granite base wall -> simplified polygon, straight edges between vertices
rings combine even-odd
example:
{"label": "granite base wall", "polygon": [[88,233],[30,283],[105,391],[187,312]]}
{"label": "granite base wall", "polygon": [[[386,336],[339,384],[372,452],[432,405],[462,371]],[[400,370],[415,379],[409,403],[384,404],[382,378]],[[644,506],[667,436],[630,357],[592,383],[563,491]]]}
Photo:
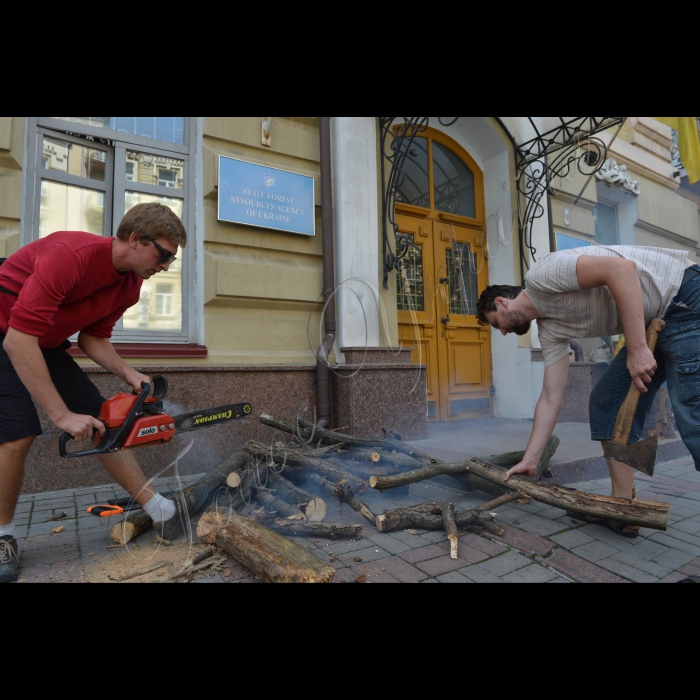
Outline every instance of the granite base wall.
{"label": "granite base wall", "polygon": [[[172,475],[174,468],[167,469],[190,439],[194,440],[193,447],[178,465],[179,473],[186,475],[203,473],[218,465],[249,440],[287,440],[288,436],[278,435],[258,421],[259,415],[268,414],[290,422],[298,417],[314,421],[316,366],[207,367],[202,368],[144,365],[138,369],[149,376],[162,374],[168,378],[169,386],[166,408],[172,415],[234,403],[251,402],[254,411],[250,418],[220,426],[177,436],[171,444],[139,449],[134,453],[148,478]],[[334,414],[333,428],[348,428],[352,434],[380,437],[383,429],[395,431],[408,440],[428,439],[425,369],[411,364],[409,351],[367,351],[372,362],[367,363],[364,348],[361,355],[349,349],[346,358],[355,363],[336,370],[333,384]],[[112,481],[97,458],[62,459],[57,451],[60,433],[39,408],[44,434],[37,438],[27,460],[22,492],[26,494],[103,485]],[[104,397],[111,397],[128,389],[121,380],[99,369],[90,367],[85,369]]]}
{"label": "granite base wall", "polygon": [[[148,478],[156,476],[173,461],[190,438],[194,440],[193,448],[179,463],[179,472],[186,475],[205,472],[221,463],[234,451],[252,439],[267,441],[273,437],[273,431],[259,423],[258,417],[264,413],[288,420],[298,416],[313,421],[315,401],[315,367],[223,367],[201,368],[142,366],[139,370],[150,376],[161,374],[169,379],[167,410],[175,414],[193,411],[198,409],[248,401],[253,405],[253,417],[221,426],[177,436],[170,444],[134,451]],[[69,460],[61,458],[58,451],[59,433],[40,409],[44,434],[37,439],[27,460],[22,493],[34,493],[101,485],[112,482],[96,457]],[[103,371],[88,368],[87,372],[106,398],[127,390],[121,380]],[[171,467],[163,476],[174,473]]]}
{"label": "granite base wall", "polygon": [[337,427],[356,436],[382,438],[385,430],[395,432],[405,440],[428,440],[428,413],[426,366],[411,364],[411,349],[385,348],[342,348],[346,363],[335,369],[333,382],[334,414]]}

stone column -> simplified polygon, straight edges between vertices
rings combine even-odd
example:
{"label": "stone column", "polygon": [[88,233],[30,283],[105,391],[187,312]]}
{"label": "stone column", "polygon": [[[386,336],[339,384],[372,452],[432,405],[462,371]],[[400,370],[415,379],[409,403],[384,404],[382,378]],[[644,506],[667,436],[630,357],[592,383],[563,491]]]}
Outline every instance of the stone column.
{"label": "stone column", "polygon": [[379,264],[377,239],[379,235],[380,207],[378,191],[378,146],[376,117],[333,117],[332,122],[336,273],[336,285],[341,286],[337,295],[338,338],[336,352],[342,348],[363,346],[378,347],[380,335],[377,309]]}
{"label": "stone column", "polygon": [[337,302],[338,335],[335,351],[339,363],[333,377],[334,428],[342,428],[355,435],[383,437],[383,429],[394,431],[406,439],[427,439],[427,389],[425,368],[412,364],[410,349],[380,348],[383,336],[380,332],[379,294],[380,278],[379,250],[381,198],[379,188],[378,117],[333,117],[332,122],[334,209]]}

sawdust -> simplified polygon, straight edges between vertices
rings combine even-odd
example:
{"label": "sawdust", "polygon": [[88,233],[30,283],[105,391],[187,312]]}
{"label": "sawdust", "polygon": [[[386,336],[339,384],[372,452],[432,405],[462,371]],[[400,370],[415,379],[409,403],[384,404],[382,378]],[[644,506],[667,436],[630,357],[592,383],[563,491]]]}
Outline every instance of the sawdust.
{"label": "sawdust", "polygon": [[[132,584],[155,583],[169,583],[172,576],[181,572],[186,564],[208,547],[196,539],[192,546],[185,538],[168,546],[164,545],[158,534],[154,531],[142,535],[137,541],[124,548],[105,549],[94,553],[85,564],[85,572],[88,581],[92,583],[117,583]],[[240,566],[222,550],[214,548],[213,568],[198,572],[172,583],[187,583],[194,578],[203,579],[227,572],[235,566]],[[163,568],[137,577],[127,581],[119,581],[124,577],[161,562],[168,563]]]}

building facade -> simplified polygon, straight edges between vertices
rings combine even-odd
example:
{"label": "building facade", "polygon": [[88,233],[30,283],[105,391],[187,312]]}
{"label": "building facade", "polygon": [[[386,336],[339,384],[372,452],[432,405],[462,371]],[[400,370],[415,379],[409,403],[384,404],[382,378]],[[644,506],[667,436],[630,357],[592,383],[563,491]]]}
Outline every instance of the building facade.
{"label": "building facade", "polygon": [[[623,243],[687,248],[697,258],[700,241],[700,193],[685,185],[674,155],[672,130],[650,118],[448,117],[330,117],[332,194],[322,189],[319,117],[0,117],[0,258],[56,230],[81,230],[110,237],[126,211],[139,202],[159,201],[171,207],[186,223],[190,242],[175,266],[144,284],[140,302],[123,317],[112,338],[122,356],[147,373],[168,376],[172,404],[187,410],[241,401],[253,402],[256,414],[315,420],[318,352],[324,337],[324,306],[335,304],[337,324],[331,356],[333,427],[369,436],[389,429],[411,439],[426,437],[429,421],[461,421],[486,416],[532,419],[544,372],[536,336],[500,338],[476,324],[474,305],[488,283],[520,284],[532,260],[564,246]],[[46,434],[39,440],[27,474],[26,491],[102,483],[104,476],[96,462],[59,463],[56,434],[45,420]],[[200,434],[180,468],[194,473],[221,460],[245,440],[270,436],[253,420]],[[291,202],[281,182],[289,176],[311,183],[313,204],[305,209]],[[169,466],[183,446],[179,443],[143,451],[143,460],[152,471]],[[231,165],[255,172],[262,165],[260,184],[237,190],[221,172]],[[123,388],[75,352],[107,397]],[[234,201],[247,209],[249,219],[233,221],[221,207]],[[323,245],[323,214],[332,211],[333,251]],[[310,232],[282,230],[296,215],[304,217]],[[581,339],[585,360],[601,345],[600,339]],[[323,262],[330,253],[334,278],[330,290]],[[578,137],[558,126],[577,119]],[[567,169],[558,161],[563,152],[573,159]]]}

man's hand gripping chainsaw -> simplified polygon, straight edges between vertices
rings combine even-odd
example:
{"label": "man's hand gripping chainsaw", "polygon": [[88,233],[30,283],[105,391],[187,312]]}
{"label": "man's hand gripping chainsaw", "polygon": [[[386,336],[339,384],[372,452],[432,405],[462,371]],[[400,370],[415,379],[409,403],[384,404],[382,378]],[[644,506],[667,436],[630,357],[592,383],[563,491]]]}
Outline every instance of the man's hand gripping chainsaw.
{"label": "man's hand gripping chainsaw", "polygon": [[252,404],[244,403],[201,410],[173,417],[165,413],[164,400],[168,390],[168,380],[162,376],[153,377],[154,389],[153,396],[149,398],[151,387],[147,382],[142,384],[142,391],[139,395],[133,394],[121,393],[103,404],[99,419],[105,425],[106,431],[98,447],[89,451],[68,453],[68,443],[74,439],[72,435],[64,433],[60,439],[60,455],[65,458],[74,458],[115,453],[125,449],[132,449],[170,442],[177,434],[214,426],[250,416],[252,412]]}

